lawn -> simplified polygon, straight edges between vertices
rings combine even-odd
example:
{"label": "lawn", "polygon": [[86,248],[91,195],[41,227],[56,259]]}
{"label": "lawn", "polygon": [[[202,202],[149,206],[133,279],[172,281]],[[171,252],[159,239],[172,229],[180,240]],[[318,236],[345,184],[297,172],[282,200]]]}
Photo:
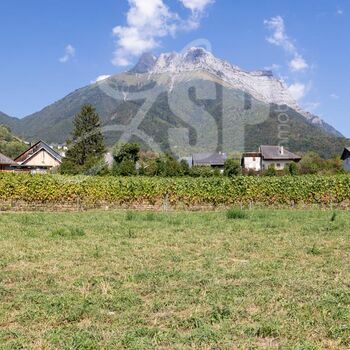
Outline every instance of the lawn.
{"label": "lawn", "polygon": [[350,349],[350,215],[346,212],[253,210],[244,212],[180,212],[168,213],[138,212],[38,213],[6,213],[0,215],[0,349],[254,349],[291,349],[296,350],[331,349]]}

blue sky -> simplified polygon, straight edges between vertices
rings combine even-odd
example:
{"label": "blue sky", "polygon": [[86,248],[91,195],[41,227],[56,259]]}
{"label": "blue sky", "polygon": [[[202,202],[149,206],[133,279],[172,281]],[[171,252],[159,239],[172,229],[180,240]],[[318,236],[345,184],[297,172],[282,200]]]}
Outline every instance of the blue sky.
{"label": "blue sky", "polygon": [[[135,62],[139,51],[146,46],[156,53],[180,50],[194,40],[202,38],[209,41],[215,55],[243,68],[249,70],[273,67],[276,75],[281,76],[290,87],[300,103],[350,137],[350,126],[347,117],[350,106],[350,75],[348,66],[350,62],[350,1],[346,0],[208,0],[146,0],[157,4],[161,15],[152,13],[159,22],[149,21],[153,25],[146,37],[142,37],[145,24],[140,23],[139,12],[132,18],[133,3],[141,0],[78,0],[0,0],[0,41],[2,53],[0,57],[0,110],[12,116],[22,117],[39,110],[76,89],[86,85],[101,75],[114,74],[127,69],[126,61]],[[140,30],[134,33],[130,40],[130,28]]]}

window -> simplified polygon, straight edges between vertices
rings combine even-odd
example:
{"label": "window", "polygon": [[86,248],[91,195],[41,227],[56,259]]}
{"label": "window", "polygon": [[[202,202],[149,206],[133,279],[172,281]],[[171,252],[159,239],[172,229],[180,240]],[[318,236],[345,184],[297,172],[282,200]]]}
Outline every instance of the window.
{"label": "window", "polygon": [[256,160],[256,157],[253,157],[253,162],[257,161]]}
{"label": "window", "polygon": [[277,168],[280,168],[281,166],[281,164],[279,163],[277,163]]}

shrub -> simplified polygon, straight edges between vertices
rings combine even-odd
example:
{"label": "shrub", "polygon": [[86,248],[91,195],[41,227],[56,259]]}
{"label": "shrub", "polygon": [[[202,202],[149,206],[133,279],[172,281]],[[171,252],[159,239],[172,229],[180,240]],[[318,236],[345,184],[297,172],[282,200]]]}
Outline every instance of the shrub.
{"label": "shrub", "polygon": [[213,177],[215,174],[215,169],[212,168],[208,166],[195,166],[191,168],[191,170],[190,175],[193,177],[207,177],[205,178]]}
{"label": "shrub", "polygon": [[124,160],[120,163],[114,162],[112,170],[112,174],[116,176],[131,176],[136,175],[136,167],[135,163],[131,160],[125,159],[127,160]]}
{"label": "shrub", "polygon": [[183,159],[183,160],[180,161],[180,166],[182,174],[183,175],[188,176],[190,173],[190,167],[187,161]]}
{"label": "shrub", "polygon": [[135,164],[140,158],[140,147],[138,144],[134,143],[126,143],[124,144],[118,144],[115,148],[113,154],[114,154],[114,158],[117,163],[121,163],[124,161],[131,161]]}
{"label": "shrub", "polygon": [[291,163],[290,163],[288,167],[288,171],[290,175],[295,176],[299,174],[299,169],[297,163],[293,162]]}
{"label": "shrub", "polygon": [[230,177],[236,176],[240,174],[241,174],[241,167],[239,162],[238,161],[231,158],[230,158],[226,160],[224,166],[224,175]]}
{"label": "shrub", "polygon": [[277,176],[277,171],[274,165],[270,165],[266,171],[264,173],[265,176],[271,176],[269,177],[276,176]]}

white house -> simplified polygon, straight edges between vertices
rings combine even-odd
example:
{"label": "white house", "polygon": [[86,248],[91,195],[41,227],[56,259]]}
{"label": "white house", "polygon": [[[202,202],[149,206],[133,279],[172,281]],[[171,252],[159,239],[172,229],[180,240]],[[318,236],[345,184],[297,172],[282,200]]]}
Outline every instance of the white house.
{"label": "white house", "polygon": [[350,146],[349,148],[345,148],[343,153],[341,157],[341,158],[344,162],[344,170],[346,171],[350,171]]}
{"label": "white house", "polygon": [[243,168],[247,170],[251,170],[258,171],[267,170],[271,165],[277,170],[283,170],[292,162],[299,162],[301,159],[301,157],[287,150],[282,146],[274,146],[264,145],[259,147],[259,152],[248,152],[243,154],[241,163]]}
{"label": "white house", "polygon": [[242,158],[241,165],[243,169],[257,171],[261,171],[261,153],[259,152],[247,152],[243,154]]}

